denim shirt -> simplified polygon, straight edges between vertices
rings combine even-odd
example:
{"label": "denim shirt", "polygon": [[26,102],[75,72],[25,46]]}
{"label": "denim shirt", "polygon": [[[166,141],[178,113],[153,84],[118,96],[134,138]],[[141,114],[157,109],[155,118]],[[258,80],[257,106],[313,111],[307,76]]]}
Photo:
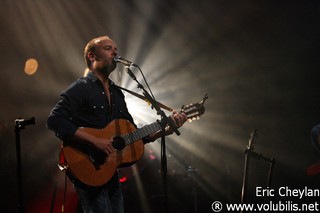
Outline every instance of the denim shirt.
{"label": "denim shirt", "polygon": [[71,84],[69,88],[62,92],[59,102],[55,105],[50,114],[47,121],[47,126],[49,129],[54,131],[57,137],[64,141],[71,138],[79,127],[103,128],[114,119],[126,119],[133,123],[133,117],[129,114],[122,91],[109,79],[110,87],[111,105],[110,105],[102,84],[100,80],[95,77],[90,71],[87,76],[79,79],[72,84]]}

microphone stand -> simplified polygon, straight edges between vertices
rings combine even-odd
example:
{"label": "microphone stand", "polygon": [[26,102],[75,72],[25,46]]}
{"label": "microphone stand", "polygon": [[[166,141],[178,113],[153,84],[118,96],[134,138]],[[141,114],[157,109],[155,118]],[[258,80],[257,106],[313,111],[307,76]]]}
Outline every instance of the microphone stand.
{"label": "microphone stand", "polygon": [[129,75],[133,80],[137,82],[139,90],[140,89],[142,89],[143,93],[143,94],[145,98],[157,112],[157,114],[161,116],[161,120],[159,123],[161,126],[161,170],[163,185],[164,198],[165,212],[168,212],[168,201],[167,182],[167,165],[166,150],[165,133],[165,129],[168,124],[178,136],[180,133],[172,120],[168,118],[164,112],[160,107],[157,101],[153,98],[151,96],[145,88],[140,83],[136,78],[132,71],[131,71],[129,66],[126,66],[126,70]]}
{"label": "microphone stand", "polygon": [[19,213],[24,213],[25,209],[24,210],[23,195],[22,179],[21,162],[21,157],[20,138],[20,131],[25,128],[26,125],[34,124],[35,122],[35,118],[33,117],[30,119],[16,119],[15,122],[15,130],[16,148],[17,168],[18,189],[18,209]]}
{"label": "microphone stand", "polygon": [[262,153],[258,153],[254,151],[254,139],[257,133],[257,129],[255,129],[251,135],[250,140],[249,138],[249,143],[244,151],[245,156],[245,160],[244,171],[242,188],[241,199],[241,204],[244,204],[246,201],[246,197],[247,181],[249,162],[250,157],[252,157],[258,159],[262,159],[270,163],[269,170],[268,174],[267,187],[270,187],[273,169],[274,163],[275,163],[275,159],[273,158],[268,158],[262,155]]}

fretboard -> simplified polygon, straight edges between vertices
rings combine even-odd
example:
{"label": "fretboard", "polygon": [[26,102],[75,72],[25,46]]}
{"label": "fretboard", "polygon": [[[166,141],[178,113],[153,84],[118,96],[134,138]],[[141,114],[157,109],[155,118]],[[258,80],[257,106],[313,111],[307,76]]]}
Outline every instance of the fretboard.
{"label": "fretboard", "polygon": [[156,132],[160,130],[161,130],[161,126],[158,122],[154,122],[154,123],[147,125],[134,131],[127,134],[121,136],[125,141],[125,145],[129,145],[151,134],[152,133]]}

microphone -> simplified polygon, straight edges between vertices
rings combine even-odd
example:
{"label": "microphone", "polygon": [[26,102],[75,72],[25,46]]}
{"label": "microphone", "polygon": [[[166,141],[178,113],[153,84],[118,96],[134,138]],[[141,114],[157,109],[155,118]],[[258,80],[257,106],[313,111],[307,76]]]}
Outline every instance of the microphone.
{"label": "microphone", "polygon": [[121,63],[126,66],[130,66],[128,67],[133,66],[137,67],[139,66],[134,63],[120,56],[116,56],[114,59],[115,62],[117,63]]}
{"label": "microphone", "polygon": [[24,119],[20,118],[15,120],[15,124],[19,126],[23,126],[36,124],[35,123],[35,119],[33,116],[32,118],[26,119]]}

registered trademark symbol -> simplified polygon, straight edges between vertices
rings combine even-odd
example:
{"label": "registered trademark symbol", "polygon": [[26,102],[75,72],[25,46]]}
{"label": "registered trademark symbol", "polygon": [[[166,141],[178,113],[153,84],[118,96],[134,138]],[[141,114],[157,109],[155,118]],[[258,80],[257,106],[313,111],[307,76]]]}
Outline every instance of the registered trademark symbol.
{"label": "registered trademark symbol", "polygon": [[218,201],[214,201],[211,206],[213,211],[216,212],[220,212],[221,211],[223,207],[222,203]]}

